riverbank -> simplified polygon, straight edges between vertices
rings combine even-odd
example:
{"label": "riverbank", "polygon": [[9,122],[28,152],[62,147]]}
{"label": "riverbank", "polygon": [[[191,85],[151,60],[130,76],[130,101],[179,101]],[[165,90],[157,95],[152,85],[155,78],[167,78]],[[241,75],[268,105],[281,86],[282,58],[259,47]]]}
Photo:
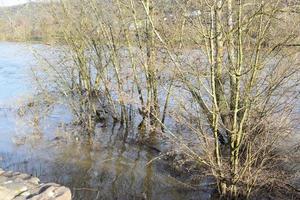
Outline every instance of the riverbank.
{"label": "riverbank", "polygon": [[71,200],[72,198],[71,192],[69,188],[64,187],[54,183],[40,183],[40,180],[36,177],[18,172],[4,171],[0,167],[0,199],[3,200],[43,200]]}

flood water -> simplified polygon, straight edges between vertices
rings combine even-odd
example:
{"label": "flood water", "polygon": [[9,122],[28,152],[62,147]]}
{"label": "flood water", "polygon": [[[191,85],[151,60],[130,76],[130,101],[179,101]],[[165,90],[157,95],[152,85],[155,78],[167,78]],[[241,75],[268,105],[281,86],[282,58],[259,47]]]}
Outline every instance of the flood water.
{"label": "flood water", "polygon": [[160,160],[148,163],[159,154],[151,148],[132,143],[124,142],[128,136],[119,125],[104,127],[97,127],[95,137],[92,142],[76,136],[75,130],[64,125],[72,120],[72,116],[63,106],[59,105],[52,109],[51,113],[38,121],[38,128],[33,128],[30,120],[20,116],[19,107],[37,94],[37,87],[33,80],[31,69],[40,66],[31,50],[35,48],[48,49],[42,45],[33,45],[16,43],[0,42],[0,163],[0,167],[6,170],[13,170],[31,174],[40,178],[41,182],[55,182],[67,186],[72,190],[73,198],[86,200],[93,199],[186,199],[210,199],[210,194],[202,190],[196,190],[186,186],[176,178],[166,161]]}

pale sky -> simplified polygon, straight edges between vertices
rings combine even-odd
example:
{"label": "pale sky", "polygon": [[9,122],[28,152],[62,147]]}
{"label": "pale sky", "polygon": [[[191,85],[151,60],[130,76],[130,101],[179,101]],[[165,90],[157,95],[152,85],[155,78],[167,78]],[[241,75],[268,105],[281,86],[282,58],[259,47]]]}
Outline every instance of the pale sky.
{"label": "pale sky", "polygon": [[19,4],[22,4],[27,2],[30,0],[0,0],[0,6],[11,6]]}

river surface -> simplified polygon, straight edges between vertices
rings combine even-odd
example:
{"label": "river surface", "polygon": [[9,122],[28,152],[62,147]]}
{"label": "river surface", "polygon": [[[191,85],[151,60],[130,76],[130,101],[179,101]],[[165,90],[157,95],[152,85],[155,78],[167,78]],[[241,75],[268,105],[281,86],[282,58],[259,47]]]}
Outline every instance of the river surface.
{"label": "river surface", "polygon": [[[54,107],[49,115],[40,118],[36,121],[32,120],[20,113],[20,107],[28,104],[38,93],[32,70],[39,67],[39,62],[32,50],[39,49],[46,53],[50,47],[36,44],[29,44],[0,42],[0,163],[0,167],[6,170],[13,170],[31,174],[40,178],[42,182],[55,182],[69,187],[72,191],[74,199],[88,200],[93,199],[183,199],[210,199],[210,194],[202,191],[189,188],[175,178],[168,166],[164,161],[149,162],[159,154],[155,150],[135,144],[124,143],[124,131],[118,125],[111,127],[98,127],[93,142],[73,136],[74,129],[70,129],[63,125],[72,121],[72,116],[64,106],[60,105]],[[29,114],[34,117],[34,111],[30,110]]]}

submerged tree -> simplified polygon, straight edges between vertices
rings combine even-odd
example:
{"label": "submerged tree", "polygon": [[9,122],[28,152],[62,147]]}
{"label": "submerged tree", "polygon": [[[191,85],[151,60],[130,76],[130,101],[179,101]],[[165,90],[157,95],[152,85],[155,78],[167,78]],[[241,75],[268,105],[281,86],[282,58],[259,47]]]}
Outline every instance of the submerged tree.
{"label": "submerged tree", "polygon": [[[274,180],[274,172],[280,169],[271,166],[277,164],[276,152],[280,143],[291,131],[290,114],[294,108],[298,94],[297,90],[299,82],[299,66],[296,49],[289,48],[296,40],[299,35],[295,28],[285,35],[276,32],[284,23],[285,17],[292,9],[281,1],[246,1],[216,0],[214,1],[200,1],[199,5],[202,15],[192,22],[192,29],[197,29],[202,39],[197,43],[206,56],[207,62],[201,64],[206,66],[195,66],[190,67],[178,64],[176,70],[185,86],[189,90],[200,113],[191,112],[197,116],[195,124],[190,125],[200,138],[202,147],[202,154],[188,154],[209,168],[216,179],[220,194],[225,197],[237,198],[241,195],[249,196],[253,190],[268,184]],[[172,57],[173,62],[178,62],[176,57]]]}
{"label": "submerged tree", "polygon": [[[227,198],[250,197],[253,191],[272,184],[282,176],[281,164],[277,150],[285,137],[292,132],[292,119],[290,115],[294,110],[294,106],[299,94],[299,60],[296,49],[299,33],[297,27],[290,27],[288,32],[281,27],[288,27],[291,22],[288,15],[298,16],[298,4],[288,4],[284,1],[278,0],[265,1],[261,0],[238,0],[168,1],[168,9],[163,10],[164,1],[141,0],[85,1],[62,1],[62,12],[56,18],[73,62],[66,62],[67,68],[54,67],[57,77],[65,95],[79,101],[69,101],[75,114],[88,128],[91,133],[98,118],[104,113],[99,111],[99,104],[124,125],[131,119],[129,107],[138,110],[141,116],[141,127],[153,133],[158,133],[160,125],[166,134],[170,132],[165,122],[166,117],[189,128],[189,136],[197,136],[199,146],[184,144],[182,140],[178,141],[189,159],[199,163],[215,178],[220,194]],[[173,106],[169,106],[171,99]]]}

